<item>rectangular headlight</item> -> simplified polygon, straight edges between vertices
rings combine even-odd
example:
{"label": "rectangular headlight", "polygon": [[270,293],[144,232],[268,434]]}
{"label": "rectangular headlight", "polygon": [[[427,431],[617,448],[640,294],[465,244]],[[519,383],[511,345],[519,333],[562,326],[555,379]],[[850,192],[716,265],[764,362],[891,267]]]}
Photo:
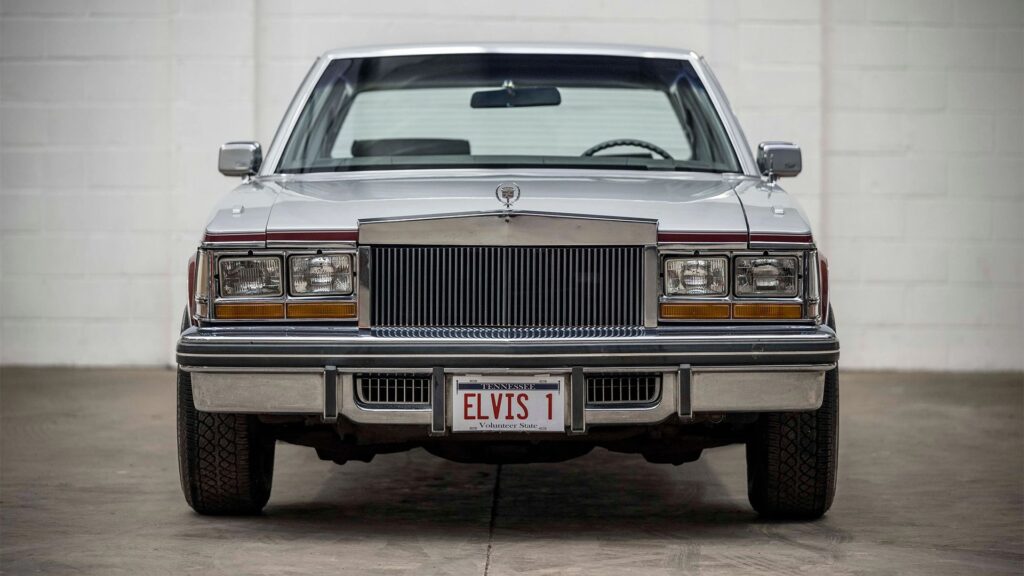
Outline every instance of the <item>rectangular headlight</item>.
{"label": "rectangular headlight", "polygon": [[352,254],[317,254],[309,255],[293,256],[289,258],[291,294],[298,296],[323,295],[345,295],[353,293]]}
{"label": "rectangular headlight", "polygon": [[686,258],[666,258],[664,264],[665,294],[669,296],[687,295],[692,296],[725,296],[728,291],[728,268],[727,259],[723,257],[690,257]]}
{"label": "rectangular headlight", "polygon": [[783,257],[745,256],[736,258],[735,265],[735,295],[742,296],[791,297],[797,296],[798,290],[798,259],[794,257]]}
{"label": "rectangular headlight", "polygon": [[271,297],[283,295],[283,287],[281,259],[275,256],[266,257],[228,257],[219,259],[219,278],[221,297]]}

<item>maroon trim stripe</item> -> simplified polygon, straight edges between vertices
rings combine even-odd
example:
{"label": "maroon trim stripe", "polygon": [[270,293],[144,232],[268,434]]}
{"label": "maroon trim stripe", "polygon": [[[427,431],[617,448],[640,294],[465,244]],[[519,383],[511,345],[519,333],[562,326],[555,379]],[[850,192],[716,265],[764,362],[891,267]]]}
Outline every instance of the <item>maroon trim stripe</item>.
{"label": "maroon trim stripe", "polygon": [[720,232],[659,232],[657,236],[659,242],[666,243],[674,242],[675,243],[747,243],[747,235],[744,233]]}
{"label": "maroon trim stripe", "polygon": [[750,239],[751,242],[767,242],[790,243],[811,243],[813,239],[812,235],[808,234],[751,234]]}
{"label": "maroon trim stripe", "polygon": [[829,266],[827,258],[820,254],[819,255],[820,292],[821,294],[821,315],[827,322],[829,311]]}
{"label": "maroon trim stripe", "polygon": [[283,231],[264,233],[207,233],[204,237],[204,242],[253,242],[276,241],[353,241],[358,241],[358,230],[343,230],[341,231]]}
{"label": "maroon trim stripe", "polygon": [[354,242],[358,240],[358,230],[338,230],[336,231],[286,231],[268,232],[266,236],[268,241],[349,241]]}
{"label": "maroon trim stripe", "polygon": [[188,284],[187,288],[188,300],[187,306],[189,311],[189,316],[188,318],[190,326],[193,322],[193,319],[195,315],[195,284],[197,269],[197,254],[194,252],[188,260],[187,273],[187,278]]}
{"label": "maroon trim stripe", "polygon": [[266,233],[224,233],[220,234],[212,233],[205,233],[203,242],[264,242],[266,239]]}

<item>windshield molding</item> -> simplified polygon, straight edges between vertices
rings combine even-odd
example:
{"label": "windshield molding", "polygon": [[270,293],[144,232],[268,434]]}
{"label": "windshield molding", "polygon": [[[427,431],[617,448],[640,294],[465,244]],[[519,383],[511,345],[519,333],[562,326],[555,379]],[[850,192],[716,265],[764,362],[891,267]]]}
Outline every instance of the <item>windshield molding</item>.
{"label": "windshield molding", "polygon": [[[276,132],[258,176],[269,176],[277,174],[284,149],[320,78],[333,61],[346,58],[459,54],[513,54],[621,56],[681,60],[690,63],[706,92],[708,98],[724,129],[726,138],[744,175],[757,177],[758,173],[754,159],[744,134],[717,79],[701,56],[692,51],[639,46],[587,45],[472,44],[460,45],[437,45],[368,47],[329,51],[315,61],[292,100],[286,113]],[[579,169],[606,170],[602,167],[584,168]]]}

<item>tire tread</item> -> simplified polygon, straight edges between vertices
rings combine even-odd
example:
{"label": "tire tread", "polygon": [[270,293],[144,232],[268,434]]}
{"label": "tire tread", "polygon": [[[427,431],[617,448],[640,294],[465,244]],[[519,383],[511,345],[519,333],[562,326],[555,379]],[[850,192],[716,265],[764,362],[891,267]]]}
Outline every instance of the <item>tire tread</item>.
{"label": "tire tread", "polygon": [[195,410],[190,375],[178,370],[177,432],[180,476],[182,487],[187,503],[200,514],[222,515],[253,514],[260,512],[268,500],[271,488],[274,451],[273,439],[263,438],[259,421],[253,415],[209,413]]}
{"label": "tire tread", "polygon": [[[838,426],[839,400],[838,367],[825,373],[823,405],[814,412],[777,412],[762,415],[747,444],[748,496],[751,504],[757,512],[767,517],[783,519],[815,519],[821,517],[831,506],[835,496],[838,458]],[[829,312],[829,324],[834,330],[834,316]]]}

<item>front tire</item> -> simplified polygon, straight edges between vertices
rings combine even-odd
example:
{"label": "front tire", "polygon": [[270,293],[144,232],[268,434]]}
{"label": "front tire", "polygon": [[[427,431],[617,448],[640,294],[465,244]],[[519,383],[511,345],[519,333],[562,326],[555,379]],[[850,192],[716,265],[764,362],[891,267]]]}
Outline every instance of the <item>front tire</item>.
{"label": "front tire", "polygon": [[198,513],[208,515],[242,515],[259,513],[268,501],[271,490],[275,447],[275,441],[254,415],[210,413],[196,410],[193,399],[191,375],[179,369],[177,375],[177,435],[180,479],[186,501]]}
{"label": "front tire", "polygon": [[[838,457],[838,367],[825,373],[823,405],[814,412],[785,412],[762,414],[746,446],[748,489],[748,498],[754,509],[763,516],[775,519],[813,520],[819,518],[831,507],[835,495]],[[831,312],[829,326],[834,329]]]}

